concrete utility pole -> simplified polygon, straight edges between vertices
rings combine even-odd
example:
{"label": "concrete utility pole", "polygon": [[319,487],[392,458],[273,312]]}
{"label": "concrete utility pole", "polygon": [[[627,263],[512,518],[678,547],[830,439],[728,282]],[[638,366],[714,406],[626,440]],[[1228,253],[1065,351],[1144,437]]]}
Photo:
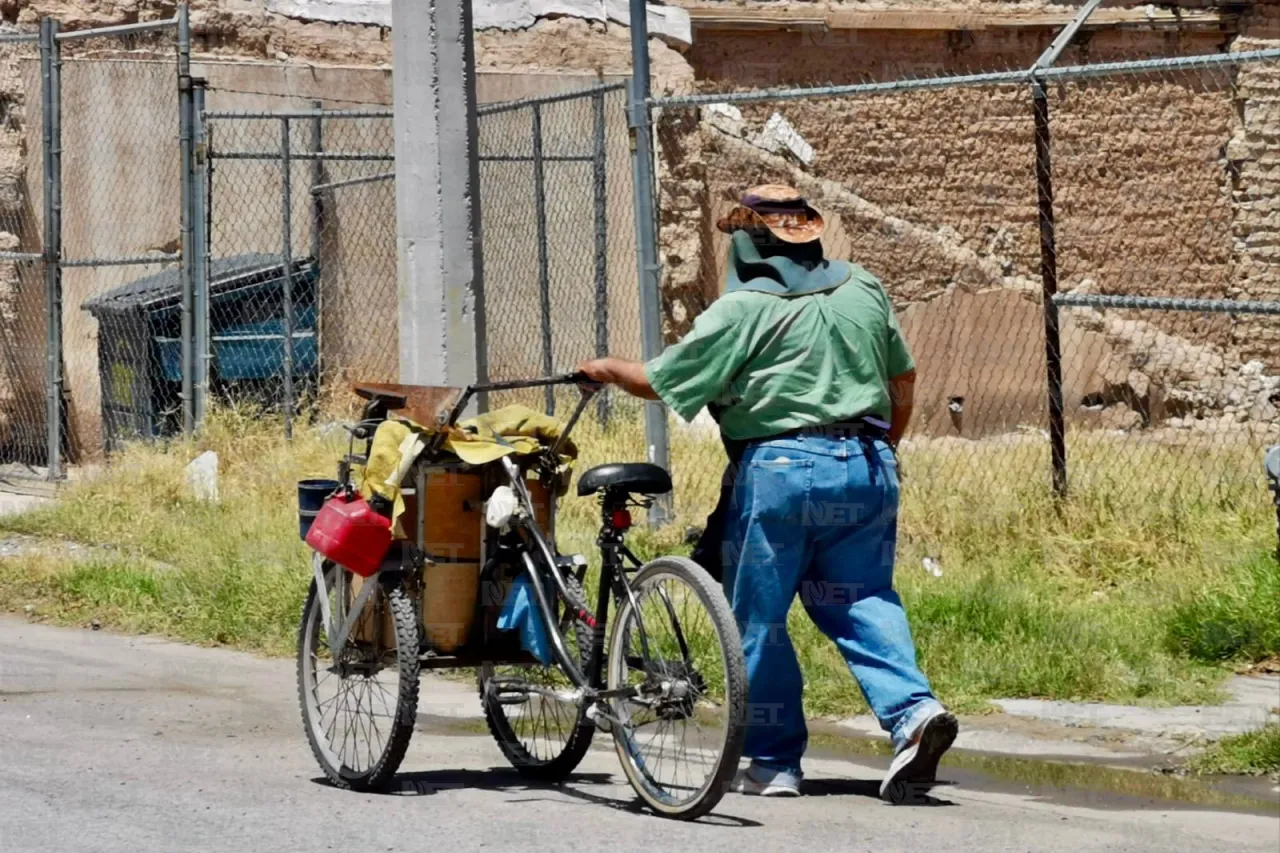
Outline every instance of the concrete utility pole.
{"label": "concrete utility pole", "polygon": [[470,0],[393,0],[393,69],[397,223],[399,374],[401,383],[462,386],[484,375],[483,300],[479,218],[479,170],[472,144],[476,138],[474,61]]}

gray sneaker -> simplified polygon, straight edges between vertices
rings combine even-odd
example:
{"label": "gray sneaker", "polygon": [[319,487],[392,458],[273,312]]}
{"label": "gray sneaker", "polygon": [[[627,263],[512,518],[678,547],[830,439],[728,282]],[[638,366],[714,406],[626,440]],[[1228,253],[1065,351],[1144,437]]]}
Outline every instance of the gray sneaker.
{"label": "gray sneaker", "polygon": [[934,783],[940,758],[951,746],[957,737],[959,729],[957,718],[949,712],[941,709],[918,726],[911,739],[897,752],[880,788],[880,797],[890,803],[899,804],[915,799],[919,793],[916,783]]}
{"label": "gray sneaker", "polygon": [[750,766],[738,772],[731,784],[731,790],[734,792],[763,797],[795,797],[800,795],[799,787],[802,777],[802,773],[766,768],[752,762]]}

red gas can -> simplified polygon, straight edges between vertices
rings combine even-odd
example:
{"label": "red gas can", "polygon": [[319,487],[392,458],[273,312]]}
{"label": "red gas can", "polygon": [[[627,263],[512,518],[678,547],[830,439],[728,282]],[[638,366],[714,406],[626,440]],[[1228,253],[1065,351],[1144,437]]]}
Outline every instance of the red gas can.
{"label": "red gas can", "polygon": [[368,577],[377,572],[392,542],[392,520],[375,512],[363,498],[357,496],[349,499],[340,493],[326,501],[313,522],[305,540],[310,547],[328,559],[363,577]]}

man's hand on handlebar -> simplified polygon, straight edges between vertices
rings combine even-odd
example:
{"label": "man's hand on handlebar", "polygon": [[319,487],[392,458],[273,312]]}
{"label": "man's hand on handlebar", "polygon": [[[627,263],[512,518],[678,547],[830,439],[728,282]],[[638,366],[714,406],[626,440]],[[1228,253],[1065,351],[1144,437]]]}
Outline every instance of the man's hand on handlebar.
{"label": "man's hand on handlebar", "polygon": [[632,395],[649,400],[658,400],[659,398],[650,385],[641,362],[631,361],[610,357],[586,360],[578,365],[578,371],[594,383],[600,385],[615,384]]}
{"label": "man's hand on handlebar", "polygon": [[606,363],[608,359],[601,358],[584,361],[579,364],[574,375],[577,384],[585,390],[592,392],[598,392],[607,384],[611,382]]}

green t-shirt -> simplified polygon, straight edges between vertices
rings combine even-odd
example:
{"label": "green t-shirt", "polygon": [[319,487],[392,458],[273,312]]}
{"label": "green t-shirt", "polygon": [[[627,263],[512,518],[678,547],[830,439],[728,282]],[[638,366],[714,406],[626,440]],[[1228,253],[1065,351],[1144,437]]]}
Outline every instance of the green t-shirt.
{"label": "green t-shirt", "polygon": [[844,422],[867,414],[890,419],[889,379],[911,371],[915,366],[885,291],[874,277],[855,267],[855,274],[847,283],[828,291],[790,298],[746,289],[723,295],[697,318],[690,333],[645,365],[645,374],[658,396],[685,421],[691,420],[706,405],[721,406],[720,427],[728,438],[740,440],[760,438],[803,427]]}

